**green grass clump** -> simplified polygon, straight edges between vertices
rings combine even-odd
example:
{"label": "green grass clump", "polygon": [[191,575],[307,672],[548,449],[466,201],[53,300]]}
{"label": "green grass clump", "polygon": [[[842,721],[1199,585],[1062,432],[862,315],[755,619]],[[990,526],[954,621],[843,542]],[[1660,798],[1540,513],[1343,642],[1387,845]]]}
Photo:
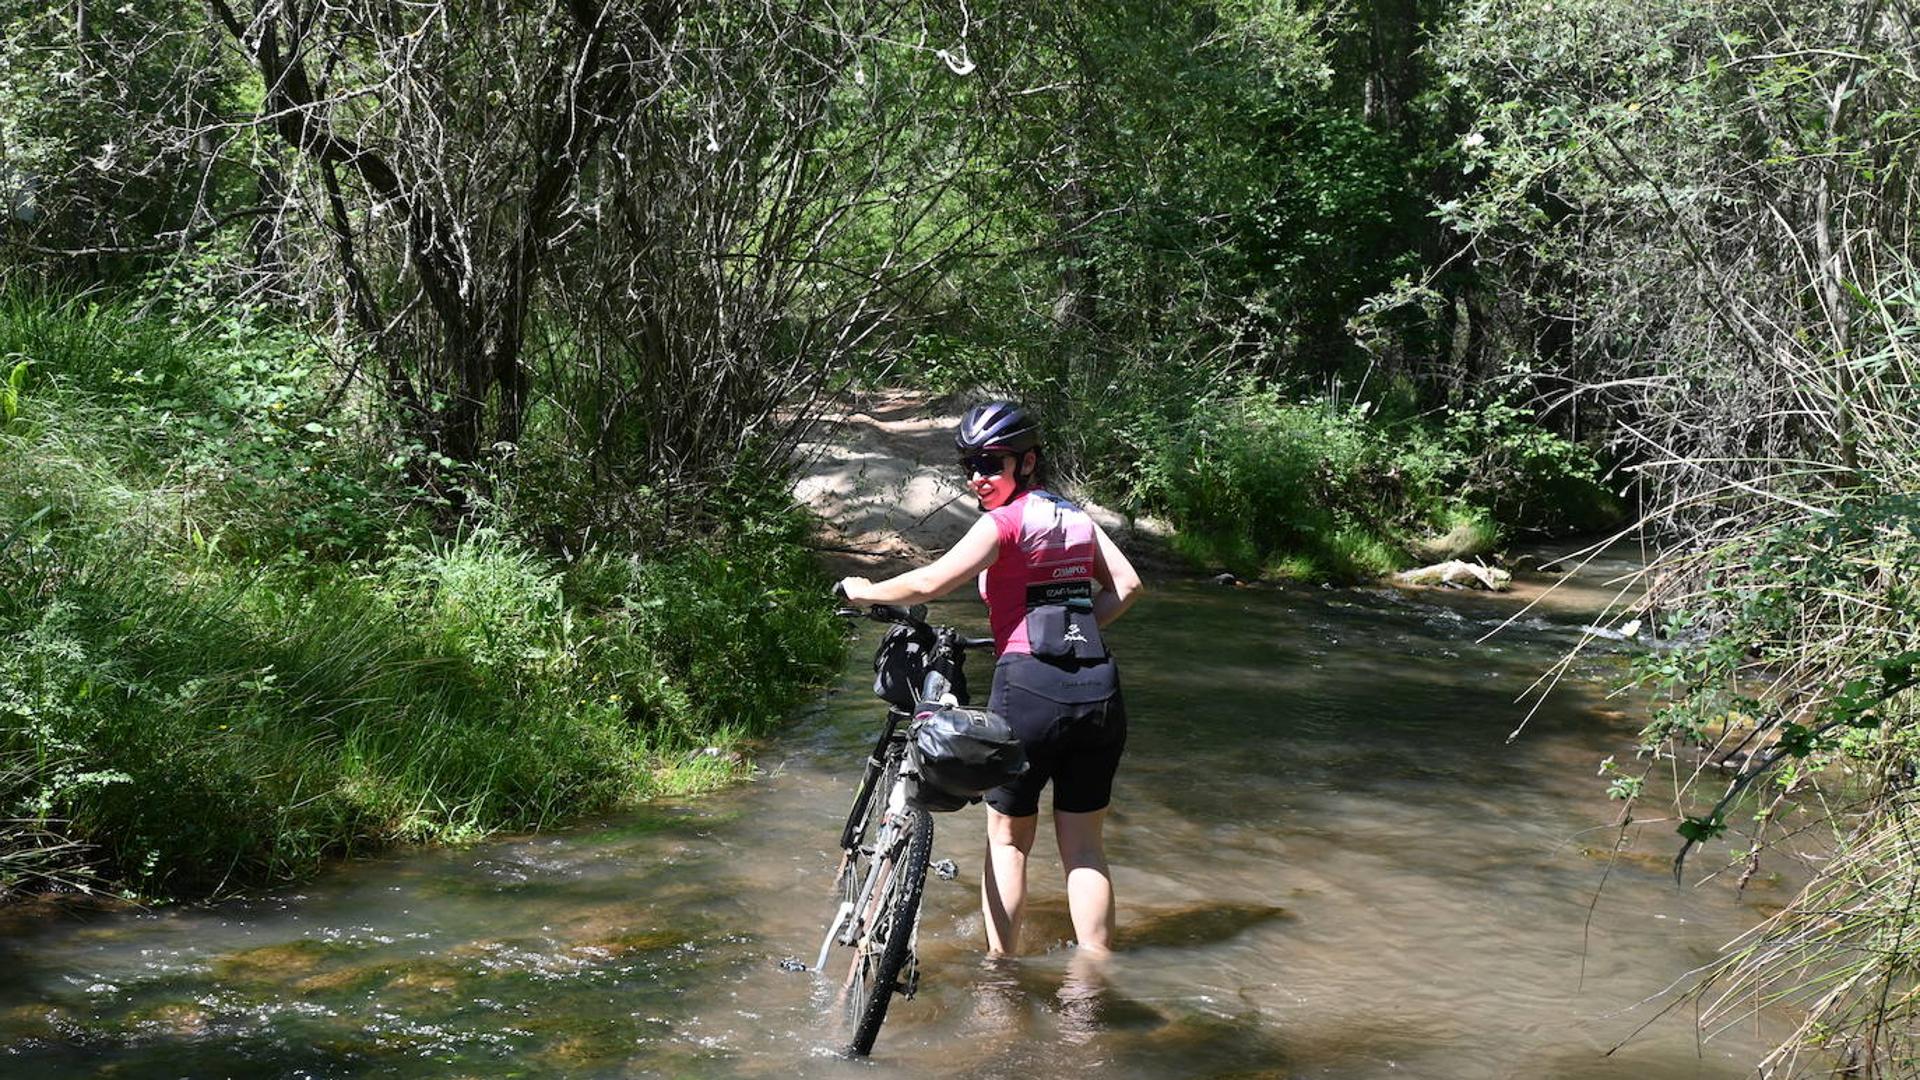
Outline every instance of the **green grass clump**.
{"label": "green grass clump", "polygon": [[0,430],[0,631],[0,892],[61,879],[152,897],[206,897],[309,874],[323,859],[399,842],[461,840],[504,828],[535,828],[711,778],[680,763],[690,750],[764,731],[837,665],[842,644],[793,512],[776,498],[733,496],[698,539],[650,552],[593,551],[564,563],[530,547],[502,510],[443,536],[359,420],[327,410],[311,347],[283,328],[184,330],[125,305],[44,302],[14,296],[0,304],[0,342],[27,370],[15,412]]}
{"label": "green grass clump", "polygon": [[1355,410],[1285,402],[1266,394],[1248,393],[1223,400],[1192,419],[1181,434],[1162,443],[1141,470],[1141,494],[1150,506],[1165,514],[1179,530],[1178,548],[1197,562],[1229,568],[1239,573],[1327,580],[1357,580],[1396,570],[1407,558],[1399,538],[1400,524],[1419,510],[1411,504],[1418,488],[1406,482],[1389,442]]}
{"label": "green grass clump", "polygon": [[10,576],[29,575],[30,601],[7,612],[0,641],[1,714],[9,747],[70,764],[34,795],[39,810],[97,849],[105,875],[147,894],[194,895],[308,872],[319,858],[397,841],[457,838],[504,825],[539,826],[569,808],[606,805],[629,791],[631,770],[617,714],[564,700],[551,685],[525,692],[400,617],[366,581],[342,574],[308,575],[297,583],[215,566],[188,569],[155,557],[51,537],[26,547],[3,568]]}

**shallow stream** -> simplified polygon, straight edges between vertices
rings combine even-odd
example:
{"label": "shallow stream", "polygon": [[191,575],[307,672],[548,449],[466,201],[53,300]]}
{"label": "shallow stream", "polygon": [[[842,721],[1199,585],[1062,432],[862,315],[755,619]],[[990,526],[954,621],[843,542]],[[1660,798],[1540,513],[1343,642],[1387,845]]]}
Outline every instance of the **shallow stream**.
{"label": "shallow stream", "polygon": [[[982,963],[977,895],[983,812],[976,808],[939,819],[935,855],[959,864],[957,880],[928,884],[919,996],[896,1004],[870,1063],[842,1062],[812,975],[782,970],[783,958],[812,956],[828,906],[837,826],[877,714],[858,645],[843,683],[762,747],[753,783],[567,831],[351,863],[294,892],[202,910],[44,918],[0,925],[0,1076],[412,1076],[1493,1077],[1739,1077],[1782,1030],[1767,1016],[1699,1042],[1690,1007],[1659,996],[1784,897],[1786,883],[1761,875],[1739,895],[1724,878],[1676,889],[1669,824],[1634,833],[1600,889],[1615,831],[1597,763],[1630,747],[1636,714],[1604,693],[1625,646],[1598,641],[1510,744],[1530,705],[1515,700],[1602,609],[1624,560],[1600,560],[1493,639],[1479,640],[1538,591],[1541,577],[1511,595],[1159,585],[1111,635],[1125,672],[1132,729],[1109,832],[1120,903],[1119,951],[1103,982],[1076,977],[1056,858],[1043,825],[1025,957],[1008,966]],[[954,602],[936,615],[979,630],[978,604]]]}

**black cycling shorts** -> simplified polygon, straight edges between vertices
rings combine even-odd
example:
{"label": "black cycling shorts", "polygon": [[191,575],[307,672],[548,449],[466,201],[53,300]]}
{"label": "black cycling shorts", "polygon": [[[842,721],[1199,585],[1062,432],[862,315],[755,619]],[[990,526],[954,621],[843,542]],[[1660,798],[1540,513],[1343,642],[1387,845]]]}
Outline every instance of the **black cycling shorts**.
{"label": "black cycling shorts", "polygon": [[1055,662],[1020,653],[1008,653],[996,663],[989,708],[1007,720],[1026,751],[1030,769],[1017,780],[986,793],[985,802],[1004,815],[1022,817],[1037,814],[1040,793],[1050,779],[1054,784],[1054,810],[1069,812],[1091,812],[1105,808],[1111,800],[1112,783],[1126,742],[1126,718],[1115,663],[1109,658],[1091,662]]}

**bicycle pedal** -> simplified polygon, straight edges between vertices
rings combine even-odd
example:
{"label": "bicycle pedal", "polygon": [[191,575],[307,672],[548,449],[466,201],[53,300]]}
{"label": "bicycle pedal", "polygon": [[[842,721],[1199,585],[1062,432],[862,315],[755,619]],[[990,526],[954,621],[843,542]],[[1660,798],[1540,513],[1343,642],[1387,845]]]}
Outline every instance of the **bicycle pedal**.
{"label": "bicycle pedal", "polygon": [[957,863],[950,859],[942,859],[932,864],[931,869],[940,880],[951,881],[956,878],[958,871]]}

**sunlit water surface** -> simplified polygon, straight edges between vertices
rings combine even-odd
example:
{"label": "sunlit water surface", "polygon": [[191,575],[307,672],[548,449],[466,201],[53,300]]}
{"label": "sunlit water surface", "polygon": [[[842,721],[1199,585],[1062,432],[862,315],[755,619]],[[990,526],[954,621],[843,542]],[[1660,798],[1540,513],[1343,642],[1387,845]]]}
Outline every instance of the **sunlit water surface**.
{"label": "sunlit water surface", "polygon": [[[927,887],[919,996],[896,1004],[871,1062],[843,1062],[819,980],[780,961],[813,955],[827,907],[837,825],[877,714],[858,646],[843,684],[761,748],[758,778],[721,793],[556,833],[344,865],[297,892],[205,910],[44,918],[0,924],[0,1076],[538,1076],[1373,1077],[1737,1077],[1781,1031],[1767,1016],[1699,1042],[1691,1008],[1658,996],[1783,897],[1784,883],[1762,876],[1738,896],[1725,881],[1675,888],[1668,825],[1634,836],[1600,888],[1614,834],[1597,762],[1631,745],[1633,709],[1604,695],[1625,646],[1596,643],[1510,744],[1530,705],[1515,700],[1603,609],[1624,561],[1601,561],[1489,641],[1480,639],[1539,592],[1540,577],[1508,597],[1385,590],[1237,589],[1202,583],[1160,585],[1111,635],[1123,661],[1132,728],[1109,831],[1122,921],[1118,952],[1104,983],[1075,978],[1058,863],[1043,828],[1025,957],[1007,966],[983,965],[977,898],[984,812],[976,808],[939,819],[935,854],[959,864],[958,878]],[[952,602],[937,615],[978,629],[978,605]]]}

